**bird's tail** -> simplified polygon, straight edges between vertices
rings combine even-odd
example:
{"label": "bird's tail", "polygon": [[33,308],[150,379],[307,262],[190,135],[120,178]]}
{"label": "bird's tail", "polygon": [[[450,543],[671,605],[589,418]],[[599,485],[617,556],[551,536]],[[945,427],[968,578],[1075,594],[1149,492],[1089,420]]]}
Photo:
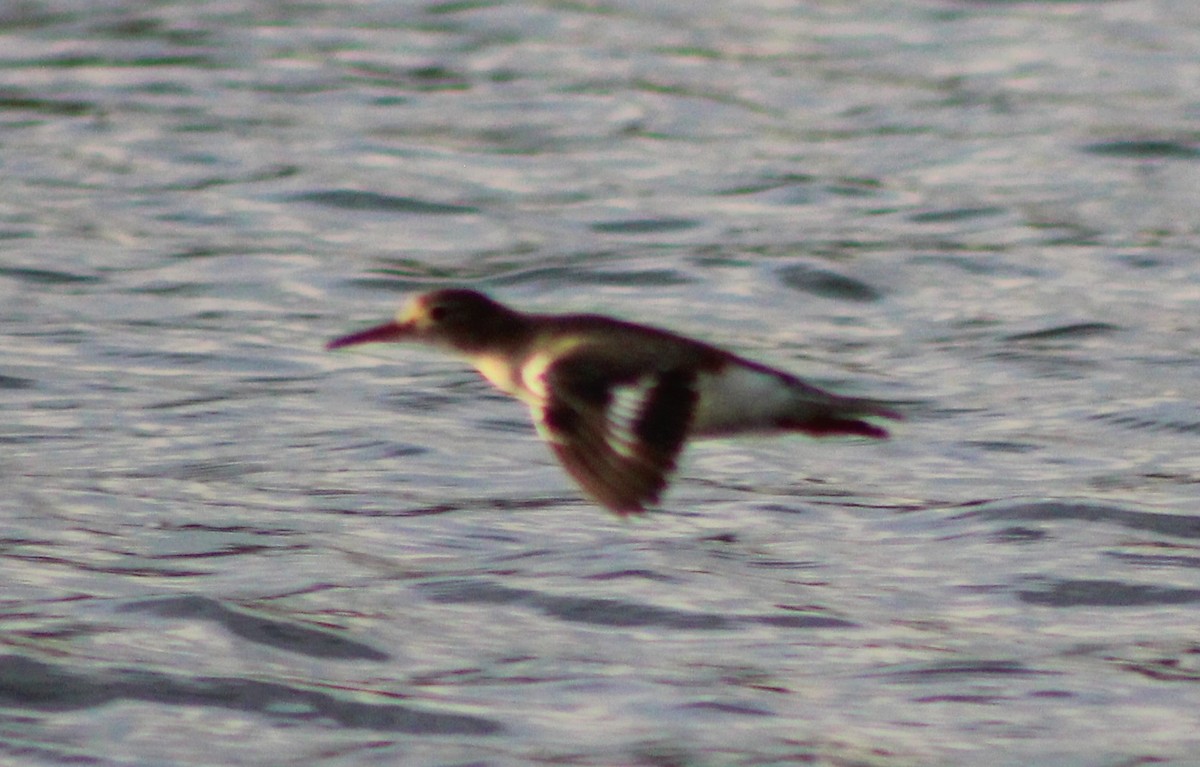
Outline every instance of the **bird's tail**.
{"label": "bird's tail", "polygon": [[780,419],[778,424],[781,428],[797,431],[815,437],[838,436],[859,436],[885,440],[889,435],[888,430],[863,418],[884,418],[901,421],[904,417],[897,411],[878,401],[862,398],[837,397],[817,408],[808,407],[802,415]]}

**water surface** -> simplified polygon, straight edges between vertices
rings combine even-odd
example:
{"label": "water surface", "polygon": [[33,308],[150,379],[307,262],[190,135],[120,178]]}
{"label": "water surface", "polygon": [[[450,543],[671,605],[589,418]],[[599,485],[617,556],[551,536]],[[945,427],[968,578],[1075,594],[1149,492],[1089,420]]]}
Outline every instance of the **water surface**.
{"label": "water surface", "polygon": [[[1200,282],[1197,6],[1188,0],[790,3],[228,3],[15,3],[0,11],[0,400],[4,405],[0,553],[0,754],[21,764],[858,765],[1191,765],[1200,742]],[[455,362],[415,348],[324,353],[324,340],[386,317],[413,291],[448,283],[472,285],[529,310],[602,311],[695,334],[840,390],[901,402],[908,416],[888,443],[790,438],[696,445],[660,512],[623,523],[583,500],[534,435],[525,412]]]}

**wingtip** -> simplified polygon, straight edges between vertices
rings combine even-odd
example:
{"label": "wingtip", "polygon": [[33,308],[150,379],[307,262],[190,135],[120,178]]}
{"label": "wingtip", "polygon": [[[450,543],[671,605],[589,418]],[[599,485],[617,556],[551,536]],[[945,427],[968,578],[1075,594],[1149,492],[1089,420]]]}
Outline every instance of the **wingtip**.
{"label": "wingtip", "polygon": [[627,499],[615,504],[601,503],[605,508],[623,521],[628,521],[632,518],[646,516],[649,507],[656,505],[659,500],[659,492],[653,495],[639,500]]}
{"label": "wingtip", "polygon": [[608,507],[608,510],[615,516],[623,522],[628,522],[635,518],[640,517],[645,515],[645,508],[620,509]]}

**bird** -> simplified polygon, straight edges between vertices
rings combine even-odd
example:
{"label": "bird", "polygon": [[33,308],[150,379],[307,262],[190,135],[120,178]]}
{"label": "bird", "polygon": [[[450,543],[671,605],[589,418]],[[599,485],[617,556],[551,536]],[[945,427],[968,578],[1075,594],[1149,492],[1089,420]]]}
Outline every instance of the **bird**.
{"label": "bird", "polygon": [[692,439],[795,432],[817,437],[844,435],[881,439],[889,437],[887,430],[865,418],[901,419],[903,415],[878,400],[833,394],[792,375],[701,341],[667,330],[594,314],[539,314],[517,311],[471,288],[445,288],[417,294],[391,321],[328,341],[328,351],[367,343],[414,342],[447,351],[471,364],[492,386],[528,405],[536,430],[587,496],[620,517],[641,513],[659,502],[687,442]]}

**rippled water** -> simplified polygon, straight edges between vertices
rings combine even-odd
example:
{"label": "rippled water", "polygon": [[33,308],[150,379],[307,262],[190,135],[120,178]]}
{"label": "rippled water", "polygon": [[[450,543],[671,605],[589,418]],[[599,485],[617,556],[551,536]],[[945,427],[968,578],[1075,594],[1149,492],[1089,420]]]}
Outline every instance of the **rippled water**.
{"label": "rippled water", "polygon": [[[0,753],[9,764],[865,765],[1193,765],[1200,750],[1200,107],[1200,7],[1190,0],[819,2],[109,2],[0,4],[0,401],[4,402],[0,552]],[[623,523],[584,501],[533,434],[523,407],[491,391],[458,363],[415,348],[324,353],[324,340],[386,317],[413,290],[449,283],[475,285],[525,309],[601,311],[690,332],[833,387],[901,402],[908,415],[889,442],[777,439],[696,445],[660,513]]]}

